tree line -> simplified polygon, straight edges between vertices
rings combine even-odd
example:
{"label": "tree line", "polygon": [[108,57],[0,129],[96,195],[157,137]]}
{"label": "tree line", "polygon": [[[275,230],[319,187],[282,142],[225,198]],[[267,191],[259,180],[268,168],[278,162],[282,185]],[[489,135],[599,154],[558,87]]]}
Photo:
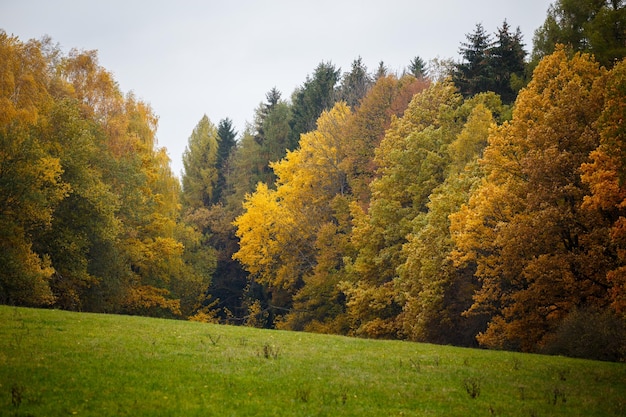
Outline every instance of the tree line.
{"label": "tree line", "polygon": [[560,1],[550,7],[545,23],[535,32],[532,54],[527,54],[519,28],[513,31],[506,20],[492,36],[479,23],[460,45],[461,61],[412,59],[403,74],[389,74],[383,62],[371,74],[358,57],[344,74],[330,62],[322,62],[287,101],[277,89],[271,89],[242,133],[236,133],[228,117],[215,126],[205,114],[193,130],[183,157],[184,172],[180,184],[171,173],[167,156],[155,141],[157,119],[150,108],[130,94],[123,95],[109,73],[98,65],[96,53],[73,51],[64,57],[50,40],[22,42],[3,33],[0,42],[3,66],[0,176],[2,195],[0,294],[2,303],[186,318],[263,327],[565,354],[615,360],[624,356],[624,177],[622,152],[626,16],[623,2]]}

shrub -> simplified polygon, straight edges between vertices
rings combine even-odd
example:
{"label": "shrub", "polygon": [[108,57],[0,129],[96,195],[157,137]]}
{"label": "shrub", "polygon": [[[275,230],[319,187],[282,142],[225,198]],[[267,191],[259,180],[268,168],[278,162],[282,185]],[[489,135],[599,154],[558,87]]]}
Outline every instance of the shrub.
{"label": "shrub", "polygon": [[544,353],[558,355],[606,361],[618,361],[626,359],[626,326],[622,320],[610,310],[603,311],[595,309],[582,309],[571,312],[563,321],[555,333],[548,338],[544,346]]}

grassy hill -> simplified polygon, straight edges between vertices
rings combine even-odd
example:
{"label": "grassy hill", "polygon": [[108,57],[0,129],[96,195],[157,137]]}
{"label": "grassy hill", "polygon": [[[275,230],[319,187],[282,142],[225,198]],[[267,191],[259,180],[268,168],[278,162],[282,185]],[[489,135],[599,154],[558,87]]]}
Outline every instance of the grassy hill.
{"label": "grassy hill", "polygon": [[0,415],[9,416],[403,416],[626,416],[626,364],[598,362],[537,355],[467,349],[394,341],[379,341],[301,333],[273,331],[136,317],[88,314],[0,306]]}

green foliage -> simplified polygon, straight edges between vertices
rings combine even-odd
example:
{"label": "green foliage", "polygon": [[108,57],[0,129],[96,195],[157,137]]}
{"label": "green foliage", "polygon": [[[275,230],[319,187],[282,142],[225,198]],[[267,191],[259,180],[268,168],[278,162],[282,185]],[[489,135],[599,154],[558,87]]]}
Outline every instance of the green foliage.
{"label": "green foliage", "polygon": [[218,182],[218,156],[219,138],[217,129],[211,122],[208,117],[204,115],[194,129],[189,139],[189,143],[183,155],[183,159],[184,171],[182,179],[184,201],[187,207],[194,208],[209,206],[213,200],[215,188]]}
{"label": "green foliage", "polygon": [[226,180],[228,172],[230,168],[231,155],[236,148],[236,137],[237,135],[232,124],[232,120],[227,118],[220,121],[217,128],[218,146],[216,165],[218,179],[213,194],[212,203],[224,202],[226,195],[228,192]]}
{"label": "green foliage", "polygon": [[351,72],[343,74],[341,83],[338,89],[338,96],[339,100],[344,101],[351,109],[355,109],[360,103],[362,99],[367,93],[373,84],[372,77],[368,74],[366,66],[362,62],[361,56],[353,61]]}
{"label": "green foliage", "polygon": [[448,259],[454,247],[449,228],[449,216],[457,211],[468,200],[470,193],[484,177],[476,162],[487,143],[488,133],[494,122],[491,112],[482,104],[476,104],[463,129],[447,148],[450,158],[449,173],[444,182],[430,193],[427,211],[417,216],[412,222],[412,229],[402,250],[406,260],[398,269],[399,274],[398,283],[403,300],[403,312],[400,318],[405,334],[411,339],[462,345],[473,345],[473,336],[485,326],[481,317],[469,319],[461,315],[469,307],[476,283],[465,270],[454,268]]}
{"label": "green foliage", "polygon": [[[352,314],[356,332],[380,336],[391,337],[397,334],[396,325],[392,323],[399,311],[391,282],[396,275],[396,270],[405,260],[402,248],[410,231],[411,220],[426,211],[428,198],[433,189],[443,182],[447,160],[444,149],[455,136],[454,112],[462,101],[451,84],[437,83],[421,93],[415,95],[402,117],[393,124],[376,150],[376,160],[380,176],[371,183],[372,197],[367,214],[354,205],[355,224],[351,239],[359,252],[352,265],[358,277],[357,283],[346,288],[349,308],[354,310]],[[388,316],[360,317],[367,304],[377,304]],[[381,325],[372,325],[382,320]]]}
{"label": "green foliage", "polygon": [[417,56],[411,60],[408,67],[408,73],[418,79],[427,77],[427,70],[426,63],[421,57]]}
{"label": "green foliage", "polygon": [[49,283],[54,272],[47,254],[37,252],[33,245],[41,231],[51,227],[55,207],[67,196],[69,186],[61,178],[63,171],[59,158],[51,154],[53,144],[41,139],[40,133],[45,127],[52,99],[46,89],[47,75],[45,70],[46,62],[40,51],[40,45],[35,42],[24,44],[0,30],[0,58],[3,63],[0,72],[0,257],[2,266],[0,274],[0,300],[4,303],[27,305],[44,305],[53,303],[54,299]]}
{"label": "green foliage", "polygon": [[460,53],[462,57],[462,62],[456,65],[456,70],[453,77],[454,82],[465,96],[471,96],[480,92],[491,91],[495,91],[495,79],[493,71],[494,69],[490,59],[490,51],[493,46],[493,41],[490,34],[488,34],[480,22],[476,27],[473,33],[466,35],[467,42],[461,44]]}
{"label": "green foliage", "polygon": [[533,59],[536,63],[542,58],[554,52],[557,44],[565,44],[575,52],[583,52],[592,53],[601,65],[611,67],[623,59],[626,55],[625,35],[626,31],[626,3],[622,0],[558,0],[549,7],[547,18],[543,25],[535,31],[533,42]]}
{"label": "green foliage", "polygon": [[497,93],[506,104],[512,103],[515,99],[525,72],[525,52],[520,29],[518,27],[515,33],[511,33],[509,25],[505,19],[501,28],[497,31],[495,40],[487,33],[482,24],[477,24],[474,32],[467,35],[467,42],[461,44],[460,52],[463,60],[455,66],[452,78],[464,97],[470,97],[478,93],[490,91]]}
{"label": "green foliage", "polygon": [[623,361],[626,357],[626,325],[619,317],[609,310],[602,311],[593,309],[574,310],[564,319],[557,330],[542,349],[544,353],[597,360],[612,361]]}
{"label": "green foliage", "polygon": [[316,68],[312,77],[307,76],[305,83],[300,87],[295,90],[292,96],[292,117],[290,122],[292,143],[298,143],[301,134],[309,132],[315,129],[315,125],[318,118],[324,110],[330,110],[336,101],[336,86],[340,78],[340,70],[335,68],[332,63],[326,63],[322,62]]}

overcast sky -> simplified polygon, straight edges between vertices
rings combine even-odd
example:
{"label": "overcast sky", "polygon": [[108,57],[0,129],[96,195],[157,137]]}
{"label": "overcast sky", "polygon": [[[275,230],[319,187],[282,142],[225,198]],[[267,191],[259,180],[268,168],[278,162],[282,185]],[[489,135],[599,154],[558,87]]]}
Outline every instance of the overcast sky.
{"label": "overcast sky", "polygon": [[360,56],[370,71],[374,72],[382,60],[391,72],[401,72],[416,55],[427,61],[437,57],[459,59],[458,46],[479,22],[492,34],[506,18],[511,27],[521,27],[528,52],[532,47],[533,32],[543,23],[551,0],[376,0],[321,0],[311,1],[281,0],[204,0],[0,0],[0,28],[24,41],[48,35],[66,52],[73,48],[98,51],[100,64],[113,74],[123,92],[134,91],[137,97],[149,103],[159,117],[158,144],[168,149],[174,173],[180,175],[182,164],[181,158],[192,130],[205,113],[215,125],[226,116],[232,119],[239,134],[253,118],[254,110],[265,98],[265,94],[275,85],[287,100],[295,88],[302,84],[320,62],[331,62],[343,70],[349,70],[353,60]]}

